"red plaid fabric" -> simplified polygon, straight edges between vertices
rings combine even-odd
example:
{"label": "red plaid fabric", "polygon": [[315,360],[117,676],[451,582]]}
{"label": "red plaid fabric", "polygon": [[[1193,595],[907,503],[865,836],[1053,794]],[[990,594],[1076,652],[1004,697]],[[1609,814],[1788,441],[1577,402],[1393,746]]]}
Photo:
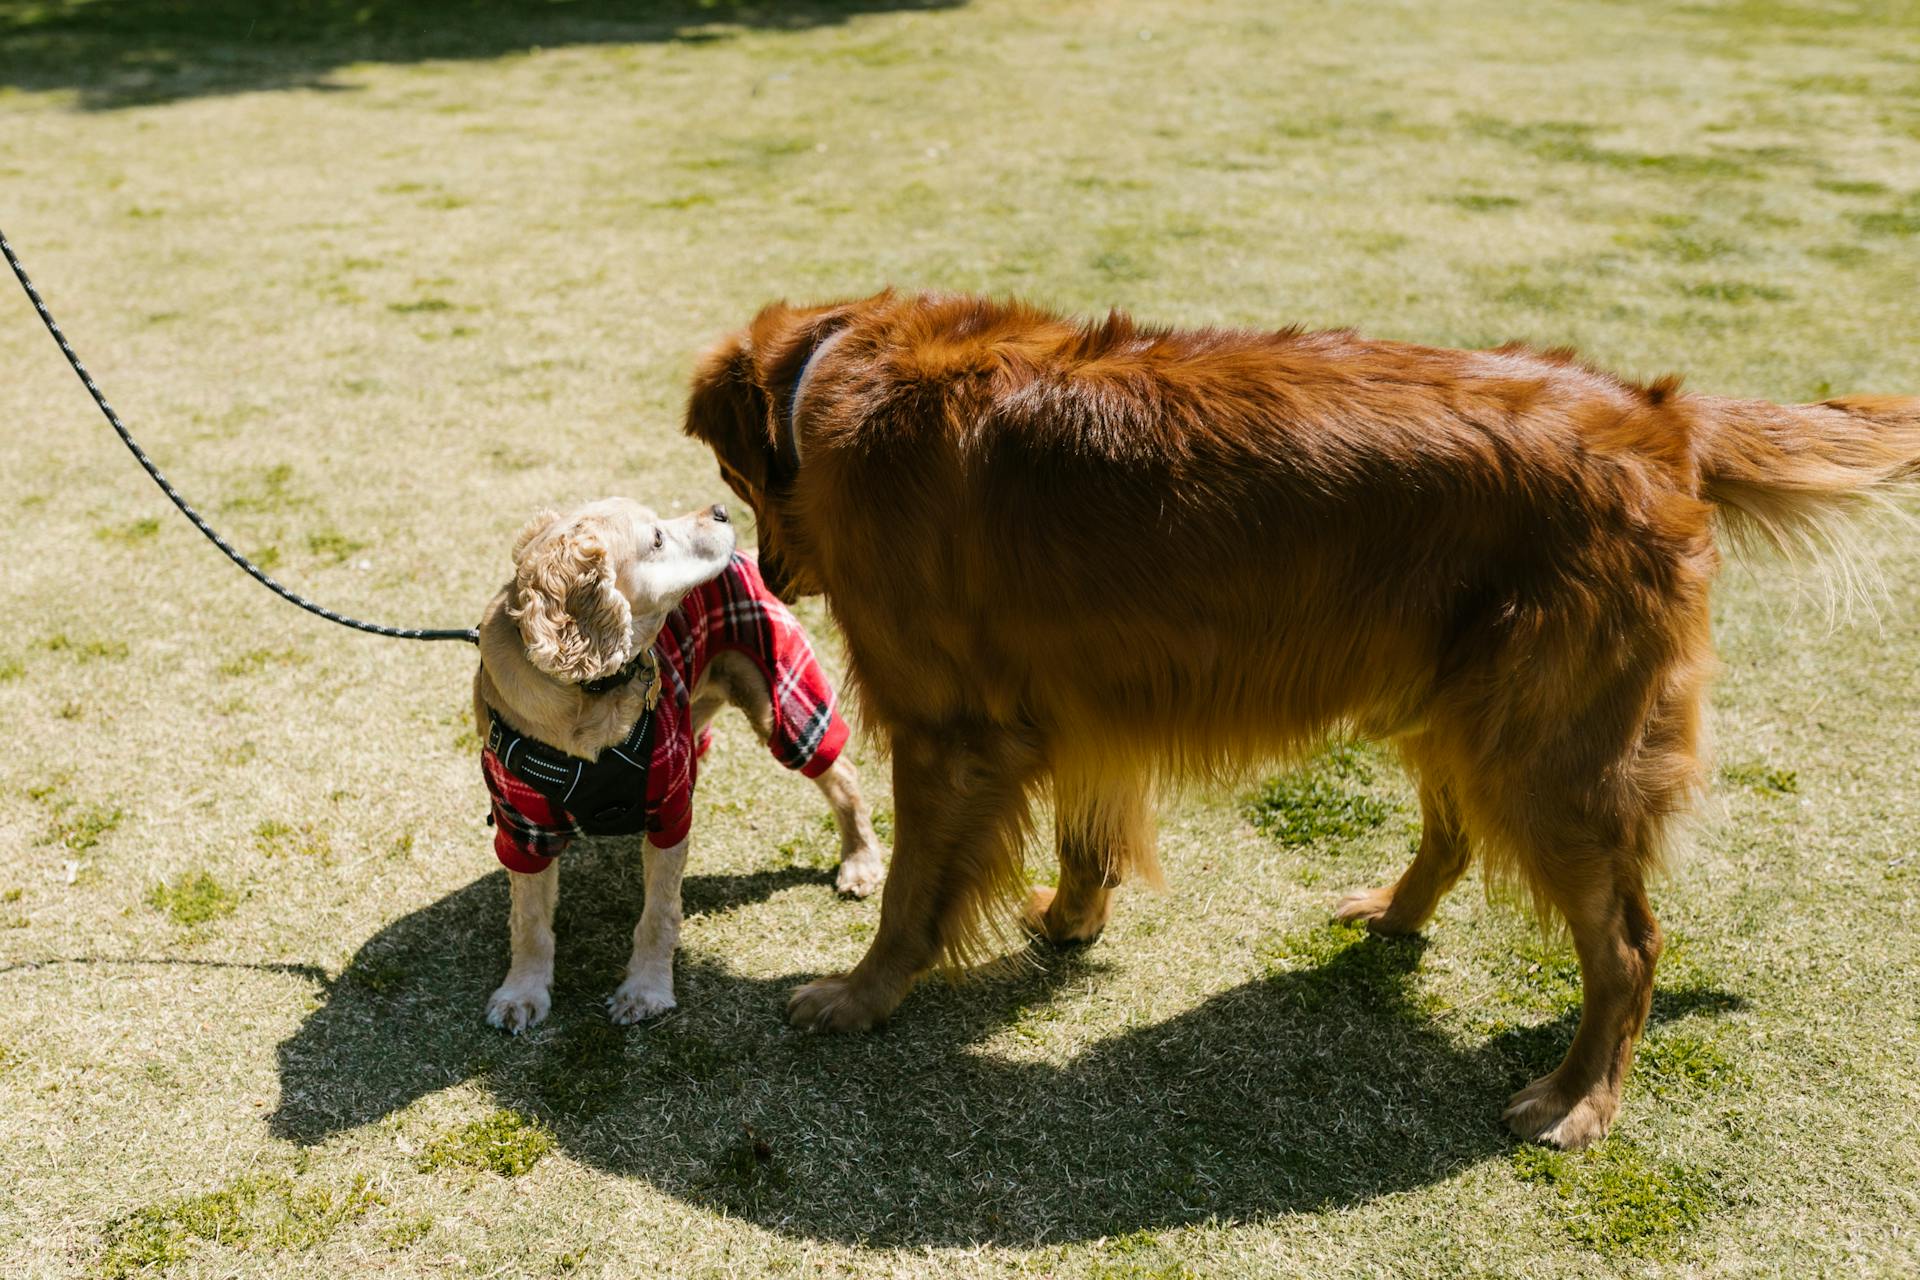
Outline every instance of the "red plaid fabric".
{"label": "red plaid fabric", "polygon": [[[647,830],[654,847],[668,848],[687,838],[698,762],[711,740],[710,732],[696,742],[692,734],[691,696],[714,654],[730,650],[745,654],[760,668],[771,693],[773,729],[768,748],[782,765],[814,778],[833,765],[850,733],[838,711],[834,692],[796,618],[766,588],[754,561],[737,553],[721,576],[689,593],[667,619],[655,643],[662,678],[647,774]],[[542,870],[567,847],[576,830],[571,815],[509,772],[491,749],[482,749],[483,774],[491,798],[497,858],[511,871],[531,874]]]}

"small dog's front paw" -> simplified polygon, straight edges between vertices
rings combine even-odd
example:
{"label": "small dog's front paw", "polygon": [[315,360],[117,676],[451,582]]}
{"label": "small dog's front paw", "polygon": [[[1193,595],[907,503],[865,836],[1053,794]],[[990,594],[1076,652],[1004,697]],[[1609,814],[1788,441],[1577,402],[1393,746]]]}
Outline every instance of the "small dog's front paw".
{"label": "small dog's front paw", "polygon": [[517,1034],[538,1024],[546,1018],[550,1009],[550,993],[547,983],[529,981],[515,982],[510,981],[494,991],[487,1004],[487,1020],[490,1025]]}
{"label": "small dog's front paw", "polygon": [[879,888],[885,878],[885,863],[878,847],[865,846],[844,857],[839,867],[836,879],[836,888],[839,893],[858,898],[866,897]]}
{"label": "small dog's front paw", "polygon": [[670,977],[662,978],[651,975],[629,977],[608,997],[607,1004],[611,1021],[619,1025],[629,1025],[669,1012],[677,1006]]}

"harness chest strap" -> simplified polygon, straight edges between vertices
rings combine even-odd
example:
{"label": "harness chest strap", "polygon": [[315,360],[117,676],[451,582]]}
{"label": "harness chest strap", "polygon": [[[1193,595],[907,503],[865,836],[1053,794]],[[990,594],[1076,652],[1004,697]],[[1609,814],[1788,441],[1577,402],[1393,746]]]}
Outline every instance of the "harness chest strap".
{"label": "harness chest strap", "polygon": [[489,723],[486,745],[504,769],[570,815],[581,832],[591,835],[623,835],[639,833],[645,826],[651,740],[656,715],[649,705],[622,741],[608,747],[593,762],[561,752],[506,725],[496,710],[488,705]]}

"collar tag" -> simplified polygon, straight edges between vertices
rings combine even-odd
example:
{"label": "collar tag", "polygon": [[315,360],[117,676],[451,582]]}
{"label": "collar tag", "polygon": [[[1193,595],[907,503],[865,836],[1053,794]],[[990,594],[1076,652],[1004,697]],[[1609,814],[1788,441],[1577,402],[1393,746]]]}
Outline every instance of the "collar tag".
{"label": "collar tag", "polygon": [[630,682],[644,669],[647,673],[649,686],[646,705],[649,711],[656,705],[659,692],[659,669],[657,657],[650,646],[633,657],[613,674],[581,683],[578,687],[590,695],[597,695],[609,692]]}
{"label": "collar tag", "polygon": [[656,707],[661,693],[662,683],[660,676],[658,659],[651,647],[646,651],[647,687],[644,697],[644,705],[646,712],[652,712]]}

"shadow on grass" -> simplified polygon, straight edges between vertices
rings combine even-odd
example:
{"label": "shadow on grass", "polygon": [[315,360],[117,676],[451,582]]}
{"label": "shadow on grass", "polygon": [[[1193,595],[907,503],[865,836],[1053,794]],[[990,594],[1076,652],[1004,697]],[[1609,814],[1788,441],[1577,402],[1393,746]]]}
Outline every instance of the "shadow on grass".
{"label": "shadow on grass", "polygon": [[[677,972],[681,1011],[644,1028],[612,1028],[598,1002],[618,978],[641,890],[632,851],[600,845],[570,852],[560,922],[560,975],[550,1022],[517,1040],[483,1026],[481,1007],[502,970],[507,892],[500,872],[399,921],[368,942],[320,1009],[280,1047],[282,1103],[270,1122],[277,1135],[306,1143],[376,1120],[437,1089],[475,1079],[502,1104],[540,1119],[573,1158],[779,1231],[807,1237],[892,1246],[1059,1243],[1211,1219],[1238,1220],[1348,1205],[1431,1183],[1512,1148],[1497,1118],[1508,1093],[1555,1062],[1572,1036],[1573,1015],[1467,1045],[1443,1032],[1408,994],[1422,941],[1355,941],[1314,966],[1244,983],[1166,1022],[1121,1032],[1062,1062],[1040,1053],[1060,990],[1098,981],[1098,953],[1044,953],[958,986],[925,983],[886,1032],[840,1039],[790,1032],[780,1018],[785,996],[802,975],[752,979],[699,956],[683,956]],[[836,912],[824,874],[797,870],[736,879],[689,878],[688,907],[709,912],[817,882],[823,919]],[[1738,1008],[1738,996],[1700,989],[1660,995],[1655,1021]],[[992,1055],[975,1046],[1011,1028]],[[359,970],[384,976],[371,987],[352,979]]]}
{"label": "shadow on grass", "polygon": [[317,965],[287,962],[254,962],[207,960],[176,957],[116,957],[72,956],[27,960],[0,966],[0,975],[31,971],[60,966],[98,966],[102,967],[175,966],[214,969],[225,969],[284,974],[305,979],[323,988],[331,986],[331,979],[326,970]]}
{"label": "shadow on grass", "polygon": [[28,90],[75,89],[87,109],[108,109],[217,94],[288,88],[327,88],[329,73],[349,63],[489,58],[536,48],[724,39],[729,27],[798,31],[836,24],[865,13],[951,8],[965,0],[657,0],[474,0],[457,6],[426,0],[295,0],[267,5],[251,0],[0,0],[0,83]]}

